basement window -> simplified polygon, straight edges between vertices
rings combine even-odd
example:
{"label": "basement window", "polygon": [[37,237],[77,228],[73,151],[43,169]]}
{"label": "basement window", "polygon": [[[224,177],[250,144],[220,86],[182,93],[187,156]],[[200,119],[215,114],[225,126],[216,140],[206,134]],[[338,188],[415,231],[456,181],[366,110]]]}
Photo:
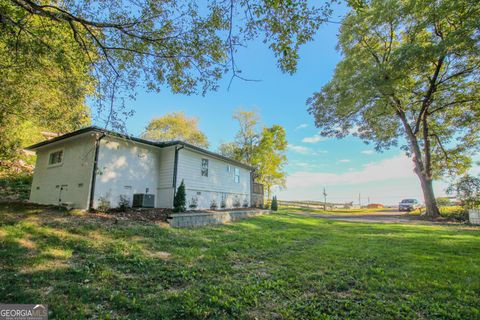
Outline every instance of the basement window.
{"label": "basement window", "polygon": [[52,152],[49,155],[48,165],[51,166],[59,165],[63,163],[63,150],[60,150]]}
{"label": "basement window", "polygon": [[208,161],[209,163],[208,159],[202,159],[201,174],[203,176],[208,177]]}

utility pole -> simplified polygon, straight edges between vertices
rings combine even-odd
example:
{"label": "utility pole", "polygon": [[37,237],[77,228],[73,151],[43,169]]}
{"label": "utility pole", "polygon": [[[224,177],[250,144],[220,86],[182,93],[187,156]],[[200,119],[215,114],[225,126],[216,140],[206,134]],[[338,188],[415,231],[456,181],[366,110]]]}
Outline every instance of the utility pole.
{"label": "utility pole", "polygon": [[361,195],[359,192],[358,199],[359,205],[361,208]]}
{"label": "utility pole", "polygon": [[323,192],[324,200],[324,211],[326,211],[326,199],[327,195],[325,187],[324,188]]}

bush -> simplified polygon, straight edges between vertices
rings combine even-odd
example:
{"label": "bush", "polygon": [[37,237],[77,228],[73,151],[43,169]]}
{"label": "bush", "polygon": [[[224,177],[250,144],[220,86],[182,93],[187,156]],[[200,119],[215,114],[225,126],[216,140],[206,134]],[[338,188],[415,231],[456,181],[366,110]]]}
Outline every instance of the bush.
{"label": "bush", "polygon": [[240,200],[237,198],[235,198],[233,203],[233,207],[235,208],[239,208],[241,205]]}
{"label": "bush", "polygon": [[120,199],[118,205],[118,210],[122,212],[128,211],[127,210],[129,207],[130,209],[130,202],[127,196],[123,195],[120,195]]}
{"label": "bush", "polygon": [[192,197],[191,200],[189,207],[191,209],[196,209],[198,205],[198,198],[196,197]]}
{"label": "bush", "polygon": [[467,209],[470,209],[480,207],[480,179],[469,175],[465,175],[447,189],[447,193],[451,194],[456,192],[456,197],[462,201],[462,205]]}
{"label": "bush", "polygon": [[277,198],[275,195],[272,200],[271,206],[271,210],[274,211],[278,211],[278,203]]}
{"label": "bush", "polygon": [[468,219],[468,210],[460,206],[444,206],[439,208],[440,212],[440,215],[445,218],[450,219],[462,221],[467,221]]}
{"label": "bush", "polygon": [[218,209],[216,208],[218,207],[215,199],[214,198],[211,202],[210,207],[210,209],[214,210]]}
{"label": "bush", "polygon": [[111,207],[110,202],[107,198],[102,196],[98,200],[97,211],[103,212],[105,213],[109,211]]}
{"label": "bush", "polygon": [[28,200],[30,193],[33,174],[29,173],[3,174],[4,173],[0,174],[0,199],[5,200]]}
{"label": "bush", "polygon": [[222,198],[220,206],[222,209],[226,208],[226,202],[224,198]]}
{"label": "bush", "polygon": [[242,207],[243,206],[245,208],[249,207],[248,206],[248,200],[246,199],[244,199]]}
{"label": "bush", "polygon": [[176,212],[185,212],[186,210],[186,194],[184,182],[183,180],[178,188],[174,198],[174,207],[173,211]]}

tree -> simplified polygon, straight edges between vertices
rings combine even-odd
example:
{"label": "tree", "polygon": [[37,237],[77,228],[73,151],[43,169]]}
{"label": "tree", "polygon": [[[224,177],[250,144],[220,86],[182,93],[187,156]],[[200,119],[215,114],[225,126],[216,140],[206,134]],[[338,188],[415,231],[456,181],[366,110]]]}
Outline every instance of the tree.
{"label": "tree", "polygon": [[236,110],[233,116],[239,123],[239,130],[235,137],[235,141],[226,143],[219,146],[219,153],[250,165],[256,168],[254,175],[255,180],[265,186],[267,193],[267,198],[269,200],[272,186],[285,186],[285,176],[284,167],[287,163],[287,159],[285,153],[287,145],[285,129],[279,125],[274,125],[269,128],[264,128],[259,132],[258,126],[260,119],[258,112],[254,110],[250,111]]}
{"label": "tree", "polygon": [[186,194],[185,187],[183,179],[174,197],[174,207],[173,211],[176,212],[185,212],[186,210]]}
{"label": "tree", "polygon": [[155,141],[165,141],[180,140],[204,148],[208,148],[208,140],[206,136],[198,127],[198,118],[189,118],[182,112],[173,112],[165,115],[161,117],[152,119],[147,126],[145,130],[142,134],[142,138]]}
{"label": "tree", "polygon": [[461,200],[463,205],[467,208],[470,209],[480,206],[480,178],[468,175],[465,175],[457,181],[448,187],[447,192],[451,194],[455,193],[457,198]]}
{"label": "tree", "polygon": [[385,1],[366,1],[349,12],[342,21],[338,46],[342,54],[342,60],[338,63],[332,80],[308,100],[309,111],[315,118],[316,125],[322,128],[321,134],[325,136],[345,137],[353,127],[358,128],[358,136],[368,142],[374,142],[377,150],[382,150],[399,144],[412,158],[416,173],[420,181],[428,215],[434,217],[439,215],[432,185],[433,180],[447,174],[461,174],[471,165],[470,155],[479,147],[480,89],[477,82],[480,75],[480,52],[478,42],[478,16],[480,12],[480,5],[478,1],[389,0]]}
{"label": "tree", "polygon": [[[76,43],[69,30],[63,28],[53,21],[45,21],[37,15],[26,15],[12,2],[4,2],[0,3],[0,54],[2,58],[0,62],[1,75],[0,80],[0,160],[13,160],[19,156],[19,150],[26,145],[37,142],[43,138],[40,134],[41,131],[65,132],[77,129],[90,123],[90,110],[85,103],[86,96],[92,92],[93,80],[90,74],[89,61],[85,53],[75,49]],[[36,29],[35,35],[28,32],[32,29]]]}
{"label": "tree", "polygon": [[236,143],[234,142],[227,142],[219,145],[217,152],[222,155],[233,159],[239,159],[241,158],[240,151]]}
{"label": "tree", "polygon": [[452,201],[447,197],[437,197],[436,200],[437,205],[441,207],[442,206],[448,206],[452,205]]}
{"label": "tree", "polygon": [[245,110],[237,109],[233,115],[233,119],[237,120],[239,125],[239,130],[235,137],[235,143],[239,149],[237,152],[237,156],[240,156],[242,161],[250,164],[254,155],[255,147],[258,142],[259,138],[258,129],[258,124],[260,121],[260,116],[256,110]]}
{"label": "tree", "polygon": [[2,57],[1,67],[22,71],[27,65],[23,63],[26,57],[31,57],[34,63],[45,62],[54,64],[63,70],[79,57],[79,65],[87,67],[88,74],[94,79],[89,97],[98,119],[104,120],[105,126],[122,127],[122,116],[131,115],[125,108],[125,99],[134,96],[136,86],[140,84],[155,92],[168,86],[175,93],[191,94],[216,89],[218,80],[228,71],[232,78],[245,79],[235,62],[235,51],[252,39],[262,38],[273,51],[278,60],[279,67],[285,72],[291,73],[296,71],[299,47],[313,38],[316,30],[331,12],[329,2],[317,8],[303,1],[264,1],[260,0],[238,1],[221,1],[209,0],[199,4],[196,0],[162,1],[151,0],[125,1],[96,0],[60,1],[13,0],[0,2],[0,20]]}
{"label": "tree", "polygon": [[254,148],[251,164],[256,167],[254,174],[257,181],[265,186],[268,200],[270,197],[272,186],[279,186],[284,187],[286,183],[284,167],[288,161],[285,153],[287,145],[285,129],[279,125],[274,125],[269,128],[263,128],[258,144]]}
{"label": "tree", "polygon": [[272,200],[271,206],[271,210],[274,211],[278,211],[278,203],[277,198],[275,195]]}

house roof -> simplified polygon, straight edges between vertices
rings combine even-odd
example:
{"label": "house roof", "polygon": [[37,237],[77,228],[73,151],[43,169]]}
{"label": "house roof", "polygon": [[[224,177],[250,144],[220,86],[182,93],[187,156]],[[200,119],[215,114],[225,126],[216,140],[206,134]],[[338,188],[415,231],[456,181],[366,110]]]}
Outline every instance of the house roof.
{"label": "house roof", "polygon": [[129,140],[139,143],[161,148],[171,146],[180,145],[184,147],[210,156],[216,158],[220,159],[224,161],[232,163],[250,170],[254,170],[254,167],[251,166],[238,161],[210,151],[180,140],[161,142],[156,142],[139,138],[124,134],[108,130],[95,126],[90,126],[47,140],[43,141],[25,148],[27,150],[34,150],[60,141],[86,133],[91,132],[97,132],[116,137],[118,137]]}

